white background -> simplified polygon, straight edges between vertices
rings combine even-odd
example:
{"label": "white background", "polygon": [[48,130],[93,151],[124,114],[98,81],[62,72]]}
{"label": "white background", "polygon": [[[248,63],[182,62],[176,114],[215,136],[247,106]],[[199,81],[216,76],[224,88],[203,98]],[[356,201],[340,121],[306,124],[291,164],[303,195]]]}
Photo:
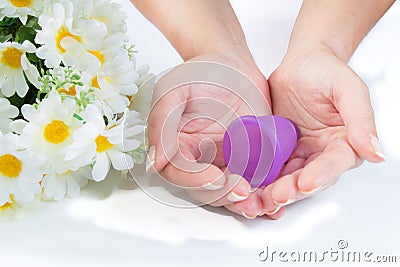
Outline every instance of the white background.
{"label": "white background", "polygon": [[[400,135],[399,130],[400,118],[400,3],[396,3],[389,12],[366,38],[350,63],[367,83],[371,90],[381,139],[387,153],[388,161],[380,165],[364,164],[361,168],[346,173],[336,185],[315,197],[290,206],[285,217],[277,221],[269,221],[262,218],[250,221],[217,208],[178,209],[163,205],[153,200],[139,189],[129,191],[118,189],[118,176],[100,184],[90,184],[79,200],[68,200],[61,203],[43,203],[23,221],[2,223],[0,227],[0,266],[203,266],[208,263],[217,266],[247,266],[276,265],[258,260],[258,254],[267,246],[273,250],[299,251],[312,250],[321,252],[338,249],[337,241],[346,240],[351,251],[370,251],[377,255],[396,255],[399,264],[400,260],[400,193]],[[285,51],[291,28],[300,5],[298,0],[273,1],[257,0],[248,1],[234,0],[232,3],[244,28],[251,49],[262,71],[268,76],[279,63]],[[178,55],[159,32],[136,11],[128,1],[120,0],[129,16],[129,34],[139,50],[138,63],[151,65],[152,72],[156,73],[181,62]],[[163,188],[152,188],[160,193],[164,193]],[[286,266],[304,266],[286,262]],[[396,266],[396,264],[385,264],[384,266]],[[322,266],[333,266],[325,262]]]}

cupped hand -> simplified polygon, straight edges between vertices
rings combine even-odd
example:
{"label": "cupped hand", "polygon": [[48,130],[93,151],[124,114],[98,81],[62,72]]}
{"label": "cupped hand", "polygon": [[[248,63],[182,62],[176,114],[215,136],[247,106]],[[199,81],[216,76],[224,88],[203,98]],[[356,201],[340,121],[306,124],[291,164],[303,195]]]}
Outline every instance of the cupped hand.
{"label": "cupped hand", "polygon": [[348,65],[340,60],[327,48],[323,46],[315,47],[288,52],[281,64],[269,79],[273,111],[274,115],[280,115],[291,119],[299,126],[301,137],[295,150],[282,171],[282,177],[262,192],[262,198],[274,212],[285,206],[323,190],[335,183],[341,174],[360,165],[365,160],[377,163],[385,160],[384,152],[377,137],[374,115],[367,86]]}
{"label": "cupped hand", "polygon": [[[203,203],[215,206],[224,206],[228,209],[249,218],[253,218],[264,213],[265,208],[261,199],[261,190],[252,191],[248,182],[240,176],[227,173],[222,151],[222,142],[225,129],[233,120],[239,116],[252,114],[271,115],[268,84],[265,78],[255,66],[254,61],[241,58],[241,53],[231,53],[227,56],[212,54],[199,56],[190,60],[190,62],[215,62],[235,68],[248,77],[252,82],[239,85],[245,96],[233,92],[221,86],[203,83],[194,83],[177,86],[166,93],[167,80],[180,80],[170,75],[186,76],[183,72],[175,71],[170,72],[157,83],[153,97],[153,105],[148,120],[148,129],[149,147],[147,169],[151,172],[157,172],[164,178],[177,186],[184,187],[192,198]],[[212,70],[209,75],[214,75],[226,80],[231,78],[220,75],[219,70]],[[243,82],[243,78],[239,78],[238,83]],[[190,75],[198,70],[193,70]],[[235,77],[240,77],[239,72]]]}

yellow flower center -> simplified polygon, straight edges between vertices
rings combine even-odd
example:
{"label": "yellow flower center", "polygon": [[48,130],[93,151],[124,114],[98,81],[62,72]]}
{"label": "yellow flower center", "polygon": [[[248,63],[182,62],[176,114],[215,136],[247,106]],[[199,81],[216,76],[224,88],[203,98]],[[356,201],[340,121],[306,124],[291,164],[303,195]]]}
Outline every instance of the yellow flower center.
{"label": "yellow flower center", "polygon": [[[99,84],[98,77],[96,76],[92,79],[91,83],[91,87],[101,89],[101,88]],[[105,79],[109,84],[111,81],[110,77],[105,77]]]}
{"label": "yellow flower center", "polygon": [[104,63],[104,55],[99,51],[88,50],[87,52],[88,52],[93,55],[97,58],[98,58],[101,63],[102,66]]}
{"label": "yellow flower center", "polygon": [[22,163],[18,158],[13,155],[9,154],[5,154],[5,155],[0,156],[0,173],[4,176],[8,178],[17,178],[21,172],[23,164]]}
{"label": "yellow flower center", "polygon": [[75,85],[73,85],[67,90],[64,88],[59,88],[57,91],[61,94],[65,94],[71,96],[75,96],[77,94],[76,90]]}
{"label": "yellow flower center", "polygon": [[62,40],[67,37],[70,37],[74,39],[79,42],[81,42],[81,37],[74,35],[71,33],[69,31],[66,26],[64,26],[60,28],[56,37],[56,46],[60,52],[60,53],[64,53],[67,51],[62,47],[61,42]]}
{"label": "yellow flower center", "polygon": [[33,0],[10,0],[10,3],[14,6],[19,8],[24,7],[29,7],[31,5],[32,1]]}
{"label": "yellow flower center", "polygon": [[98,77],[96,76],[92,79],[91,86],[92,87],[100,89],[100,86],[98,81]]}
{"label": "yellow flower center", "polygon": [[3,211],[7,210],[8,209],[14,205],[15,204],[15,200],[13,194],[10,194],[9,198],[9,202],[5,203],[4,205],[0,206],[0,212]]}
{"label": "yellow flower center", "polygon": [[14,69],[21,68],[21,59],[23,52],[13,47],[9,47],[5,49],[2,54],[1,61],[4,64]]}
{"label": "yellow flower center", "polygon": [[6,203],[2,206],[0,206],[0,211],[3,211],[9,209],[12,205],[13,203],[8,202]]}
{"label": "yellow flower center", "polygon": [[107,137],[100,135],[95,139],[96,147],[97,145],[96,151],[100,153],[103,152],[104,152],[114,147],[114,145],[110,143]]}
{"label": "yellow flower center", "polygon": [[90,16],[89,19],[92,20],[96,20],[100,22],[106,22],[106,18],[104,17],[96,17]]}
{"label": "yellow flower center", "polygon": [[69,127],[63,122],[58,120],[54,120],[44,128],[44,138],[49,142],[55,144],[59,144],[65,141],[70,135]]}

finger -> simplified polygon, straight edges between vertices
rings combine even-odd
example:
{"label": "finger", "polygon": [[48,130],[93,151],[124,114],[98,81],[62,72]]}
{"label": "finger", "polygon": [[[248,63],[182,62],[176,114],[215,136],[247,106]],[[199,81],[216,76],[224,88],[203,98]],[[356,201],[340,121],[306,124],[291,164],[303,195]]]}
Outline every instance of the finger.
{"label": "finger", "polygon": [[284,215],[285,211],[285,207],[295,202],[304,198],[304,195],[300,193],[297,186],[297,182],[302,169],[300,169],[295,172],[288,175],[282,177],[277,180],[272,184],[265,188],[262,194],[262,200],[264,205],[264,209],[266,214],[270,218],[275,220],[280,218]]}
{"label": "finger", "polygon": [[286,211],[286,207],[284,206],[280,208],[279,211],[274,214],[270,215],[267,215],[267,218],[274,220],[277,220],[281,218],[285,215]]}
{"label": "finger", "polygon": [[188,194],[194,199],[202,203],[217,207],[222,206],[229,205],[236,202],[242,201],[248,198],[250,190],[250,185],[245,179],[238,175],[233,174],[231,175],[227,175],[227,181],[225,185],[222,189],[212,191],[206,190],[188,190]]}
{"label": "finger", "polygon": [[297,144],[295,149],[292,154],[289,158],[289,162],[290,160],[298,158],[307,159],[313,154],[319,151],[321,151],[326,147],[326,143],[323,139],[317,138],[311,134],[309,133],[310,136],[305,136],[301,137]]}
{"label": "finger", "polygon": [[225,186],[227,179],[224,173],[217,167],[215,165],[203,163],[198,163],[195,161],[191,161],[191,162],[186,159],[182,160],[178,159],[183,157],[183,153],[177,153],[166,167],[160,173],[163,177],[173,184],[180,187],[184,187],[185,189],[189,189],[218,190],[222,189]]}
{"label": "finger", "polygon": [[360,165],[362,161],[357,155],[350,145],[344,139],[337,139],[328,145],[324,151],[320,155],[307,165],[303,169],[298,180],[298,187],[300,192],[306,195],[309,195],[321,190],[328,184],[333,184],[339,177],[342,174],[346,171]]}
{"label": "finger", "polygon": [[333,98],[334,98],[335,105],[341,116],[347,128],[348,134],[348,139],[351,145],[361,158],[375,163],[384,161],[385,157],[383,149],[377,137],[377,132],[375,122],[374,112],[371,104],[369,90],[363,81],[352,71],[346,70],[339,74],[340,79],[336,81]]}
{"label": "finger", "polygon": [[283,169],[282,173],[280,174],[283,176],[285,176],[295,172],[296,171],[303,168],[305,165],[305,159],[301,158],[295,158],[288,161],[288,162]]}
{"label": "finger", "polygon": [[231,204],[232,205],[226,205],[225,207],[229,210],[241,215],[249,219],[253,219],[257,217],[258,216],[263,215],[263,204],[261,198],[257,192],[252,192],[246,200]]}
{"label": "finger", "polygon": [[148,118],[148,133],[149,151],[146,166],[146,170],[149,172],[162,171],[178,150],[178,129],[181,117],[184,110],[187,97],[183,86],[182,88],[175,89],[161,96],[157,99],[153,99],[153,105]]}
{"label": "finger", "polygon": [[263,205],[263,209],[262,213],[267,215],[271,217],[272,216],[273,218],[277,214],[278,214],[281,209],[284,206],[280,205],[277,205],[274,201],[272,197],[272,193],[274,186],[275,188],[275,183],[273,183],[263,189],[261,195],[260,195]]}
{"label": "finger", "polygon": [[285,206],[289,205],[302,198],[302,195],[298,188],[298,181],[300,174],[304,170],[300,169],[295,172],[284,176],[275,181],[272,185],[271,189],[263,193],[263,200],[265,204],[268,204],[267,208],[267,214],[272,212],[268,212],[273,210],[273,208]]}

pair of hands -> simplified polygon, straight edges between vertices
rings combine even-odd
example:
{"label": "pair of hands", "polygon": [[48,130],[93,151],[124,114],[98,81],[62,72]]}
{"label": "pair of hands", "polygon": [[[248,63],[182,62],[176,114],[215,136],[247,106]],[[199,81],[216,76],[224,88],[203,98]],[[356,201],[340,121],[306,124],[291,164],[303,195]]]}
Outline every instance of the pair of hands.
{"label": "pair of hands", "polygon": [[[186,85],[173,90],[154,105],[148,120],[150,149],[148,155],[147,169],[151,172],[158,172],[165,178],[176,185],[185,187],[193,199],[215,206],[222,206],[249,219],[265,215],[275,220],[283,216],[286,206],[297,201],[310,196],[334,184],[342,173],[358,166],[365,160],[373,162],[380,162],[384,160],[384,154],[377,138],[373,110],[371,106],[368,89],[359,77],[327,48],[320,46],[306,49],[299,49],[294,53],[289,51],[280,65],[267,81],[251,59],[243,58],[239,52],[233,50],[229,53],[201,55],[189,61],[212,61],[225,64],[237,69],[249,77],[263,93],[265,100],[265,111],[272,105],[273,113],[291,119],[299,126],[301,137],[295,150],[281,172],[281,177],[265,188],[251,189],[247,181],[242,177],[226,172],[222,152],[223,126],[239,116],[251,114],[251,109],[244,102],[229,91],[217,87],[198,84]],[[206,102],[193,101],[200,98],[216,99],[234,111],[235,115],[220,114],[218,121],[204,119],[204,115],[215,108]],[[201,171],[191,172],[174,164],[174,157],[183,157]],[[165,144],[163,132],[167,131],[176,142]],[[210,158],[207,153],[213,154],[207,168],[201,169],[205,158]],[[216,151],[207,148],[205,139],[216,145]],[[257,94],[249,90],[249,94]]]}

